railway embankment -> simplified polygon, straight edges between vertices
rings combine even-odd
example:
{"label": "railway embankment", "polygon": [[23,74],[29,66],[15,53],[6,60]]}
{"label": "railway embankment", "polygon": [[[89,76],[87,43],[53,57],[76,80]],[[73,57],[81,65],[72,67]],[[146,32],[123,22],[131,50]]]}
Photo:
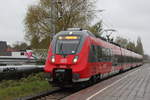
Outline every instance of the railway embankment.
{"label": "railway embankment", "polygon": [[36,73],[32,74],[25,78],[22,78],[18,80],[19,79],[13,80],[4,80],[0,82],[0,100],[12,100],[16,99],[20,97],[32,95],[36,94],[40,92],[45,91],[52,89],[51,85],[48,84],[47,80],[45,80],[44,73],[40,72],[41,73]]}

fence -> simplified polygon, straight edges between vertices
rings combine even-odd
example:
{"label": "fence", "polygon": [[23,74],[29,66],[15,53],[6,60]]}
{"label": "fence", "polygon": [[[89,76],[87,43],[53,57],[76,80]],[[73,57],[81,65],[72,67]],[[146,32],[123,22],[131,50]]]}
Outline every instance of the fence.
{"label": "fence", "polygon": [[47,54],[48,50],[46,49],[35,49],[33,50],[33,54],[36,58],[37,56],[37,59],[44,59],[44,61],[47,57]]}

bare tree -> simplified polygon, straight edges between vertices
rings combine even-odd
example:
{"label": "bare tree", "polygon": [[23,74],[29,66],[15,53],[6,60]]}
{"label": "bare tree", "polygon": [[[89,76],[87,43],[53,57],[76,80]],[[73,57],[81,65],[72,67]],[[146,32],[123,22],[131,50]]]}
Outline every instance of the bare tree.
{"label": "bare tree", "polygon": [[135,50],[136,46],[134,42],[129,41],[126,47],[128,47],[126,48],[135,52]]}
{"label": "bare tree", "polygon": [[102,20],[101,20],[95,24],[94,25],[89,27],[89,29],[95,36],[100,37],[102,35],[103,29]]}
{"label": "bare tree", "polygon": [[143,55],[144,53],[143,45],[140,37],[138,37],[137,41],[137,45],[136,46],[135,51],[140,54]]}
{"label": "bare tree", "polygon": [[126,48],[129,42],[128,40],[122,37],[118,36],[115,41],[115,43],[119,44],[120,45],[125,48]]}
{"label": "bare tree", "polygon": [[[54,3],[55,9],[55,17],[53,16],[51,16],[51,6],[52,0],[40,0],[40,1],[37,5],[33,5],[28,8],[28,12],[27,12],[25,20],[24,19],[25,25],[25,29],[26,33],[25,35],[25,39],[31,42],[33,42],[34,38],[35,37],[39,39],[38,41],[40,42],[48,37],[49,37],[52,32],[52,28],[51,25],[54,25],[56,29],[56,33],[57,32],[61,30],[64,30],[70,27],[78,27],[85,28],[90,25],[90,23],[92,19],[95,15],[92,11],[94,8],[94,2],[96,1],[86,0],[61,0],[63,1],[55,0],[58,1]],[[54,20],[56,21],[51,21]]]}

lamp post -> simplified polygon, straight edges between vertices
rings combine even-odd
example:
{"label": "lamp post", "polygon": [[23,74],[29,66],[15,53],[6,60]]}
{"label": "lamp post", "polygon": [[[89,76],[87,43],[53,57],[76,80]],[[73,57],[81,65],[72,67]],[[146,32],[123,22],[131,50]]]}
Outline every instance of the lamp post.
{"label": "lamp post", "polygon": [[51,1],[50,5],[51,3],[50,7],[51,5],[50,15],[51,13],[51,18],[50,22],[51,26],[51,32],[52,36],[53,36],[55,32],[54,21],[54,15],[55,13],[54,8],[55,10],[54,2],[56,1],[52,0]]}
{"label": "lamp post", "polygon": [[51,19],[50,21],[51,25],[51,32],[53,37],[56,33],[56,29],[55,22],[56,24],[57,13],[56,4],[60,4],[60,6],[62,2],[59,0],[51,0],[51,11],[50,9]]}

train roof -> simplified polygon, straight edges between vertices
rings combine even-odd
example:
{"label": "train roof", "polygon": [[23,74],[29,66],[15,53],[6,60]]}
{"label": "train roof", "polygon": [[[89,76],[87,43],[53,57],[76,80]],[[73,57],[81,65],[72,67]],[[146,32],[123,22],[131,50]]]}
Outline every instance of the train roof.
{"label": "train roof", "polygon": [[68,28],[67,30],[58,32],[55,36],[56,37],[60,35],[77,35],[86,36],[84,37],[89,36],[90,36],[94,38],[98,39],[108,44],[113,45],[117,47],[121,47],[121,49],[123,49],[127,54],[128,56],[129,51],[131,54],[131,51],[133,55],[138,58],[142,58],[142,55],[136,53],[132,51],[122,47],[118,44],[110,41],[110,42],[105,39],[101,37],[96,37],[94,34],[87,30],[84,30],[80,28]]}
{"label": "train roof", "polygon": [[56,36],[61,35],[76,35],[89,36],[95,37],[95,35],[93,35],[90,31],[81,29],[82,28],[69,28],[65,31],[60,31],[60,32],[56,34]]}

